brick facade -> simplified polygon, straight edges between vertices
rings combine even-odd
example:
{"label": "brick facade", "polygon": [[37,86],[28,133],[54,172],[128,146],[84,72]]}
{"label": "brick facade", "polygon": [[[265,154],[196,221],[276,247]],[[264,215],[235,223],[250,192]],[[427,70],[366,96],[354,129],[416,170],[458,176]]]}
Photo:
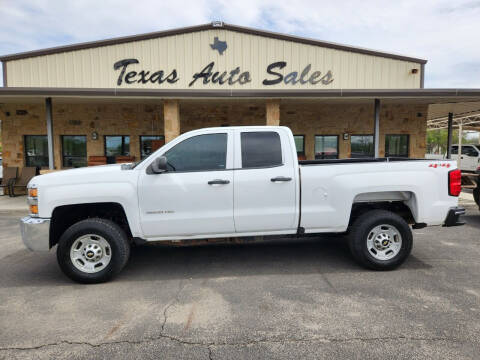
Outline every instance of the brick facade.
{"label": "brick facade", "polygon": [[[178,132],[177,124],[164,124],[164,116],[180,116],[180,133],[203,127],[247,125],[267,125],[267,111],[276,117],[277,111],[276,103],[263,100],[200,100],[180,101],[178,114],[174,106],[167,111],[162,101],[155,103],[91,103],[87,104],[75,103],[58,103],[53,99],[53,110],[55,169],[62,169],[61,135],[85,135],[87,139],[87,155],[104,155],[104,135],[130,135],[130,153],[136,160],[140,160],[140,135],[165,135]],[[287,100],[279,104],[280,125],[290,127],[295,135],[305,135],[305,148],[307,159],[314,159],[314,135],[339,135],[339,158],[350,157],[350,140],[343,140],[343,134],[373,134],[373,104],[368,102],[359,104],[339,103],[325,103]],[[10,104],[0,106],[2,125],[3,165],[23,167],[25,163],[24,154],[24,135],[46,135],[45,104]],[[380,156],[384,156],[385,134],[410,134],[410,157],[425,157],[427,105],[385,104],[381,106],[380,123]],[[92,140],[92,132],[98,132],[98,140]],[[17,113],[17,110],[26,110],[27,114]]]}

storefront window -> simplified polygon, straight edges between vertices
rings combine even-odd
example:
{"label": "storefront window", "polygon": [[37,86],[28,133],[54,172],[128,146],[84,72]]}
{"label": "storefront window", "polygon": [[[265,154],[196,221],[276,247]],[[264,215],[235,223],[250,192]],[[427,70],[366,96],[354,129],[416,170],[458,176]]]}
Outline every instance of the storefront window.
{"label": "storefront window", "polygon": [[87,160],[86,153],[87,155],[86,142],[86,136],[72,136],[62,136],[62,147],[63,167],[82,167],[87,166]]}
{"label": "storefront window", "polygon": [[305,156],[305,147],[304,140],[305,136],[303,135],[294,135],[294,139],[297,153],[297,156],[300,157]]}
{"label": "storefront window", "polygon": [[385,135],[385,157],[409,157],[409,135]]}
{"label": "storefront window", "polygon": [[338,135],[316,135],[315,138],[315,159],[338,159]]}
{"label": "storefront window", "polygon": [[105,136],[105,154],[107,157],[122,156],[130,156],[130,136]]}
{"label": "storefront window", "polygon": [[48,148],[48,141],[46,135],[26,135],[24,139],[25,145],[25,160],[26,166],[33,167],[49,167]]}
{"label": "storefront window", "polygon": [[351,135],[351,158],[367,158],[374,157],[374,152],[373,135]]}
{"label": "storefront window", "polygon": [[156,135],[158,136],[140,136],[140,142],[141,158],[143,159],[147,157],[152,153],[155,151],[165,143],[164,138],[164,136]]}

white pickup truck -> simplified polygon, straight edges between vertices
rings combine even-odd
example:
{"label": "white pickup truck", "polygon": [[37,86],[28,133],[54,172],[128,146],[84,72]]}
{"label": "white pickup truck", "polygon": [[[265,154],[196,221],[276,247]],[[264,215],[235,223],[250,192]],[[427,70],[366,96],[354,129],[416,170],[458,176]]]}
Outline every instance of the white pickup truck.
{"label": "white pickup truck", "polygon": [[[462,147],[460,158],[461,157],[460,167],[461,167],[460,171],[471,172],[475,172],[480,170],[480,145],[468,144],[464,144]],[[458,161],[458,155],[459,145],[455,144],[456,145],[452,145],[451,158]]]}
{"label": "white pickup truck", "polygon": [[411,160],[401,159],[357,159],[298,161],[293,135],[287,127],[211,127],[188,132],[168,143],[140,163],[91,167],[63,171],[34,177],[28,185],[30,216],[21,219],[21,230],[24,243],[30,250],[47,251],[57,244],[57,260],[63,272],[73,280],[86,283],[102,282],[119,273],[127,262],[132,244],[160,241],[290,234],[294,236],[310,233],[347,233],[353,258],[370,269],[383,270],[393,269],[405,261],[412,248],[412,228],[419,228],[429,225],[460,226],[459,216],[466,211],[457,206],[460,189],[460,174],[455,161]]}

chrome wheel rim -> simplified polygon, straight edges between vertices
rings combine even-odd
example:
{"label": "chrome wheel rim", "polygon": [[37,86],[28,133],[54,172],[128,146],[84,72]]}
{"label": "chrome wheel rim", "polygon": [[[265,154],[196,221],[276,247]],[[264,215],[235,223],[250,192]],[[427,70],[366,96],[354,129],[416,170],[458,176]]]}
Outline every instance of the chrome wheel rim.
{"label": "chrome wheel rim", "polygon": [[95,234],[87,234],[76,239],[71,246],[70,257],[72,264],[79,270],[86,273],[96,273],[102,270],[108,265],[111,260],[112,252],[110,245],[105,238]]}
{"label": "chrome wheel rim", "polygon": [[370,231],[367,237],[367,248],[369,252],[375,259],[384,261],[392,259],[400,252],[402,244],[402,238],[400,233],[397,228],[389,224],[383,224],[375,227]]}

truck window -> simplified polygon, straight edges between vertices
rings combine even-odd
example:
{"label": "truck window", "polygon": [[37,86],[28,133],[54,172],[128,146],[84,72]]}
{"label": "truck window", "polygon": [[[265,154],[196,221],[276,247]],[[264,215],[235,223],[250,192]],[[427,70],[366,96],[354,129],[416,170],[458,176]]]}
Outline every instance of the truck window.
{"label": "truck window", "polygon": [[242,169],[243,168],[268,167],[282,165],[282,154],[280,138],[279,134],[276,132],[241,132]]}
{"label": "truck window", "polygon": [[476,157],[478,156],[478,152],[471,146],[465,146],[463,147],[462,148],[462,154],[465,155],[469,156]]}
{"label": "truck window", "polygon": [[164,154],[167,158],[167,166],[169,171],[203,171],[224,170],[226,167],[227,143],[227,133],[219,133],[217,134],[208,134],[195,136],[187,139],[176,145]]}

